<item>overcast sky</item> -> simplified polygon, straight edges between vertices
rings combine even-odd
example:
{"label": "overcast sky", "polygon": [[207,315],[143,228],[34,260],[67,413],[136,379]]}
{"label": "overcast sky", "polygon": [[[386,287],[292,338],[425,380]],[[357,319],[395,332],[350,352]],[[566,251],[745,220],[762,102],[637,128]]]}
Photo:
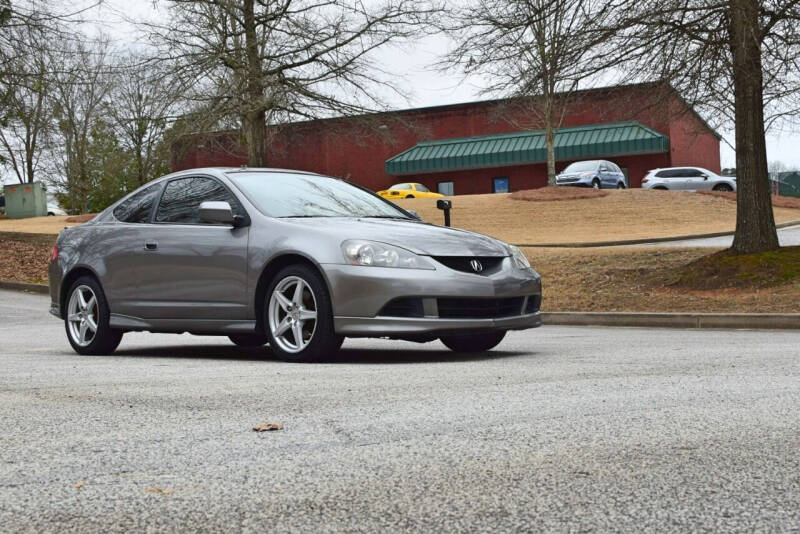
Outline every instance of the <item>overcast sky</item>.
{"label": "overcast sky", "polygon": [[[449,47],[448,39],[440,36],[432,36],[421,40],[412,46],[405,46],[401,49],[388,48],[378,53],[376,59],[384,68],[401,74],[400,86],[403,92],[409,95],[409,99],[387,94],[386,99],[395,109],[451,104],[487,98],[479,94],[484,82],[479,76],[464,81],[458,74],[443,74],[430,67],[440,53]],[[99,27],[121,47],[134,46],[142,37],[134,25],[128,23],[125,19],[157,19],[166,17],[165,6],[151,0],[106,0],[89,15],[90,23]],[[774,132],[767,136],[768,157],[770,161],[779,160],[791,167],[800,168],[800,134]],[[723,167],[731,167],[735,165],[734,151],[723,141],[721,145],[721,162]],[[728,142],[733,143],[733,132],[720,131]],[[88,5],[90,0],[82,0]]]}

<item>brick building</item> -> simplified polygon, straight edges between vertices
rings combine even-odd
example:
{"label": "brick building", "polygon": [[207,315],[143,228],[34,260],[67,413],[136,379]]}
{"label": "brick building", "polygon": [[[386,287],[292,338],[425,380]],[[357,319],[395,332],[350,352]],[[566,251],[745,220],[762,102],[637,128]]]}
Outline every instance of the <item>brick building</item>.
{"label": "brick building", "polygon": [[[312,171],[345,178],[375,190],[383,189],[397,182],[414,181],[449,194],[489,193],[506,184],[512,191],[546,186],[545,152],[542,132],[536,129],[537,122],[520,99],[503,99],[406,110],[351,117],[304,121],[269,128],[271,166]],[[587,159],[607,159],[619,165],[628,176],[630,187],[637,187],[648,170],[658,167],[692,165],[720,172],[719,136],[670,87],[659,84],[639,84],[587,90],[577,93],[564,109],[562,126],[556,139],[557,171],[573,161]],[[236,132],[219,132],[206,136],[185,138],[173,148],[173,170],[197,167],[243,165],[247,159]]]}

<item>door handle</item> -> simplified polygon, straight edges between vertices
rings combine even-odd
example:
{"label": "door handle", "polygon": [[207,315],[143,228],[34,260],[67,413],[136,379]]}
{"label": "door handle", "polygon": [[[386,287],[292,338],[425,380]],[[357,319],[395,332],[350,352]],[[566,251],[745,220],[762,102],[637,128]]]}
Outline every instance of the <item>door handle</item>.
{"label": "door handle", "polygon": [[146,241],[144,248],[149,251],[153,251],[157,250],[158,246],[157,242],[153,241],[148,241],[147,243]]}

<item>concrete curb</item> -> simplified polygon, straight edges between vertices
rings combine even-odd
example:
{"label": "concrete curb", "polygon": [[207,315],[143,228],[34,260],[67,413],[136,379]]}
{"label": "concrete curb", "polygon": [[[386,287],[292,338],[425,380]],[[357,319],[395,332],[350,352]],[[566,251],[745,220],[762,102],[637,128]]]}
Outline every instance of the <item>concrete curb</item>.
{"label": "concrete curb", "polygon": [[0,289],[14,290],[21,291],[25,291],[43,294],[49,294],[49,285],[30,283],[12,281],[0,280]]}
{"label": "concrete curb", "polygon": [[613,313],[585,312],[542,312],[541,317],[544,325],[604,326],[681,328],[730,329],[795,329],[800,330],[800,314],[743,314],[733,313],[729,314],[719,313],[627,313],[623,312]]}
{"label": "concrete curb", "polygon": [[[625,240],[590,242],[560,243],[512,244],[518,247],[545,248],[580,248],[603,247],[645,244],[708,238],[728,236],[734,235],[735,231],[727,231],[723,232],[719,232],[700,234],[691,234],[675,236],[652,238],[645,238]],[[776,224],[776,228],[780,229],[788,227],[800,225],[800,220],[794,220]]]}

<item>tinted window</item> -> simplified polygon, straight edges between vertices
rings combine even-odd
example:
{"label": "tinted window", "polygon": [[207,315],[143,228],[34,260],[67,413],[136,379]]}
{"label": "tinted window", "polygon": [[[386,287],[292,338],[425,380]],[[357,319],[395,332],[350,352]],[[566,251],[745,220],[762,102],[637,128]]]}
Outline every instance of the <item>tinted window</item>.
{"label": "tinted window", "polygon": [[683,176],[692,177],[700,177],[704,175],[705,174],[701,171],[697,169],[686,169],[683,174]]}
{"label": "tinted window", "polygon": [[388,218],[409,218],[407,214],[391,203],[369,192],[338,179],[316,175],[297,174],[284,172],[232,172],[227,175],[264,214],[274,217],[365,217]]}
{"label": "tinted window", "polygon": [[672,169],[670,170],[663,170],[656,173],[656,177],[663,178],[669,178],[682,177],[683,175],[681,169]]}
{"label": "tinted window", "polygon": [[421,184],[416,184],[416,190],[422,192],[429,192],[429,189],[423,185]]}
{"label": "tinted window", "polygon": [[162,187],[163,183],[159,183],[147,187],[136,193],[120,204],[113,211],[114,217],[120,221],[130,223],[145,223],[149,222],[152,208]]}
{"label": "tinted window", "polygon": [[224,201],[230,204],[234,215],[245,215],[244,211],[237,199],[232,195],[228,189],[215,179],[202,177],[194,177],[173,180],[167,184],[157,210],[156,221],[186,224],[203,224],[199,217],[198,209],[201,203],[207,201]]}

